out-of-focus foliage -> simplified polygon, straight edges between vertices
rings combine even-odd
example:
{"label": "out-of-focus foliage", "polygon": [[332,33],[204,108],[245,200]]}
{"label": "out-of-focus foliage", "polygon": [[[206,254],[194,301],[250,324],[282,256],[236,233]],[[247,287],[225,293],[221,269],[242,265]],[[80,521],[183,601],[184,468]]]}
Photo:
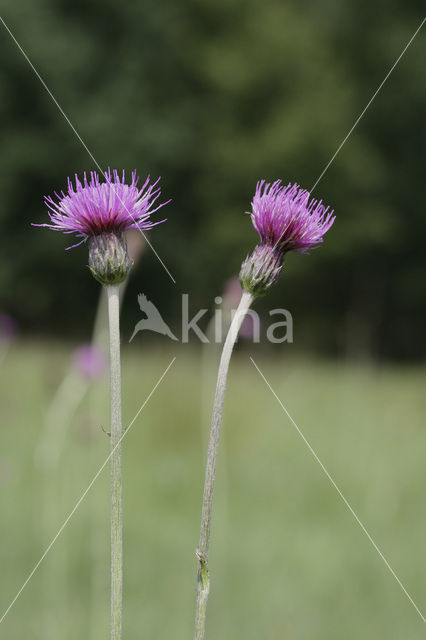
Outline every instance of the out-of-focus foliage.
{"label": "out-of-focus foliage", "polygon": [[[101,167],[136,167],[141,174],[161,175],[165,197],[173,197],[168,223],[151,234],[153,244],[178,282],[175,287],[153,254],[147,251],[130,284],[128,316],[131,325],[136,291],[145,291],[170,318],[180,316],[179,293],[190,292],[192,307],[208,306],[257,240],[246,215],[257,178],[295,180],[308,188],[312,186],[424,16],[421,2],[371,3],[348,1],[293,2],[242,0],[147,0],[125,3],[101,0],[3,0],[3,17]],[[426,40],[421,32],[315,190],[335,208],[338,218],[323,247],[310,257],[290,256],[281,282],[263,305],[288,307],[293,313],[304,344],[323,351],[398,357],[418,357],[423,301],[425,216],[423,199],[426,91],[425,74]],[[86,247],[63,253],[69,239],[29,225],[47,218],[41,195],[64,187],[67,175],[94,168],[94,163],[4,28],[0,33],[0,73],[2,144],[0,159],[1,225],[0,306],[16,316],[27,331],[88,334],[93,316],[97,286],[83,266],[87,263]]]}
{"label": "out-of-focus foliage", "polygon": [[[212,640],[377,640],[424,640],[423,622],[248,359],[244,351],[234,356],[228,390],[218,466],[210,563],[212,578],[207,633]],[[424,366],[369,366],[296,360],[269,359],[258,353],[262,369],[351,504],[419,607],[426,601],[424,542],[426,525],[424,443]],[[192,637],[196,586],[196,560],[204,459],[215,371],[183,347],[169,373],[126,435],[124,445],[125,615],[123,633],[125,640],[158,639],[185,640]],[[12,349],[0,390],[3,413],[0,456],[0,483],[2,506],[0,594],[3,611],[108,454],[109,440],[99,426],[108,424],[108,376],[70,420],[59,465],[48,473],[33,465],[47,404],[69,364],[69,348],[40,342]],[[109,534],[108,469],[104,470],[2,623],[2,640],[104,640],[108,638],[109,602],[108,538]],[[170,354],[132,347],[123,353],[123,424],[128,425],[141,402],[170,361]],[[206,406],[200,405],[206,383],[209,390]]]}

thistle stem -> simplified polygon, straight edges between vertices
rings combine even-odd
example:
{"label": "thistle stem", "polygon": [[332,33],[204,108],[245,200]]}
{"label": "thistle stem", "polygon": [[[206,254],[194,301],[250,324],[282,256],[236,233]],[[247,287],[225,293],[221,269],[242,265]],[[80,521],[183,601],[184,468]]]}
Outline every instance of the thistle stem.
{"label": "thistle stem", "polygon": [[111,412],[110,445],[113,452],[111,458],[111,606],[111,640],[121,640],[122,634],[122,502],[121,444],[118,444],[122,434],[121,407],[121,384],[120,351],[119,306],[119,285],[106,285],[108,301],[109,335],[110,347],[110,372]]}
{"label": "thistle stem", "polygon": [[206,614],[210,583],[208,564],[208,558],[214,487],[216,464],[225,393],[229,364],[233,349],[243,320],[253,300],[253,296],[249,293],[244,291],[228,332],[224,345],[219,366],[213,410],[208,449],[203,499],[199,545],[197,550],[198,564],[198,575],[195,632],[194,640],[204,640]]}

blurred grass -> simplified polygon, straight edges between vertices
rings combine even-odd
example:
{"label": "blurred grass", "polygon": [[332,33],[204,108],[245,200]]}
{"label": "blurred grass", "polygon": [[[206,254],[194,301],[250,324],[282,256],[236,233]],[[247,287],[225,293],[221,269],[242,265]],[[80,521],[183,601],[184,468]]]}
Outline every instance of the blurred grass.
{"label": "blurred grass", "polygon": [[[424,624],[331,485],[248,358],[248,352],[240,348],[231,367],[218,472],[211,554],[212,587],[208,618],[208,639],[297,639],[424,638]],[[425,370],[420,368],[375,368],[306,360],[268,359],[252,347],[250,352],[422,611],[426,611],[425,561],[423,551],[426,523],[424,489],[426,482],[424,413],[425,409]],[[194,552],[198,537],[206,434],[213,372],[205,372],[199,352],[178,350],[175,364],[124,440],[125,590],[125,640],[145,638],[192,638],[194,613],[196,564]],[[48,402],[67,369],[70,349],[61,344],[16,344],[1,367],[1,403],[3,416],[0,434],[1,558],[0,598],[2,613],[107,455],[110,441],[100,428],[108,425],[108,379],[88,397],[74,418],[59,469],[47,479],[52,493],[45,494],[46,478],[34,465],[34,452]],[[25,638],[102,639],[108,637],[109,574],[108,567],[108,470],[106,469],[0,627],[1,637],[12,640]],[[132,350],[123,355],[124,425],[131,420],[174,354]],[[46,494],[50,502],[46,517]]]}

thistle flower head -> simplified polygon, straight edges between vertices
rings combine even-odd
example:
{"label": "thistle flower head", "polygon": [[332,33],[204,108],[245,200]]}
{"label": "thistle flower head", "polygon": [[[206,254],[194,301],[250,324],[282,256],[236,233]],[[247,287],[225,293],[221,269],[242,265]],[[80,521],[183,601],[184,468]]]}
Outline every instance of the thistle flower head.
{"label": "thistle flower head", "polygon": [[150,216],[170,201],[156,204],[162,192],[158,186],[159,178],[151,185],[149,175],[143,185],[138,187],[139,178],[133,170],[130,184],[126,183],[124,169],[120,178],[117,171],[108,169],[104,176],[105,180],[103,183],[96,172],[90,172],[90,181],[84,173],[82,182],[75,174],[75,185],[68,177],[68,192],[55,193],[56,200],[51,196],[45,196],[45,203],[49,209],[50,224],[34,224],[67,234],[74,234],[82,240],[71,248],[89,239],[89,267],[94,277],[104,285],[118,284],[125,280],[134,262],[129,257],[124,232],[131,229],[148,230],[164,221],[151,222]]}
{"label": "thistle flower head", "polygon": [[282,268],[283,258],[283,253],[267,244],[258,244],[255,248],[251,255],[250,253],[242,264],[239,276],[241,287],[255,296],[263,296],[271,286],[277,281]]}
{"label": "thistle flower head", "polygon": [[251,216],[254,227],[260,237],[260,243],[241,265],[240,280],[243,289],[256,296],[264,295],[277,280],[281,271],[285,254],[289,251],[305,253],[323,243],[323,237],[335,220],[334,212],[321,201],[310,199],[310,194],[296,183],[285,186],[278,180],[271,184],[262,180],[257,183],[255,195],[253,199]]}
{"label": "thistle flower head", "polygon": [[301,253],[305,253],[323,243],[323,237],[333,224],[335,218],[331,209],[322,202],[310,197],[310,193],[302,188],[296,183],[283,186],[280,179],[271,184],[262,180],[257,183],[256,191],[252,203],[252,222],[263,243],[267,244],[283,252],[293,251]]}
{"label": "thistle flower head", "polygon": [[158,186],[159,178],[151,185],[149,175],[143,185],[138,187],[139,178],[134,170],[132,174],[131,184],[126,183],[124,169],[120,178],[117,171],[108,169],[104,176],[105,181],[101,182],[99,175],[94,171],[90,173],[90,180],[84,172],[82,181],[75,174],[75,185],[68,177],[68,191],[55,192],[55,198],[46,195],[44,199],[49,210],[50,224],[38,224],[33,226],[42,226],[68,234],[74,234],[84,242],[88,237],[108,233],[121,233],[128,229],[148,230],[164,221],[151,222],[150,216],[170,201],[155,205],[162,192]]}

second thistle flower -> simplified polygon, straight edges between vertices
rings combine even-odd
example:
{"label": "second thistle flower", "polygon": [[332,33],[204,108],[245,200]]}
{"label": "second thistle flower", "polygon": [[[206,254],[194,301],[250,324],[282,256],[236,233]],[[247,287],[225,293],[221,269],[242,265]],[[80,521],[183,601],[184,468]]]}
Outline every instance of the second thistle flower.
{"label": "second thistle flower", "polygon": [[305,253],[323,243],[323,236],[331,227],[335,219],[334,212],[320,200],[310,199],[310,193],[296,184],[283,186],[280,179],[271,184],[263,180],[258,183],[252,204],[251,216],[253,225],[259,236],[261,241],[243,263],[240,272],[240,281],[243,289],[257,296],[264,295],[277,280],[281,271],[285,254],[289,251]]}

